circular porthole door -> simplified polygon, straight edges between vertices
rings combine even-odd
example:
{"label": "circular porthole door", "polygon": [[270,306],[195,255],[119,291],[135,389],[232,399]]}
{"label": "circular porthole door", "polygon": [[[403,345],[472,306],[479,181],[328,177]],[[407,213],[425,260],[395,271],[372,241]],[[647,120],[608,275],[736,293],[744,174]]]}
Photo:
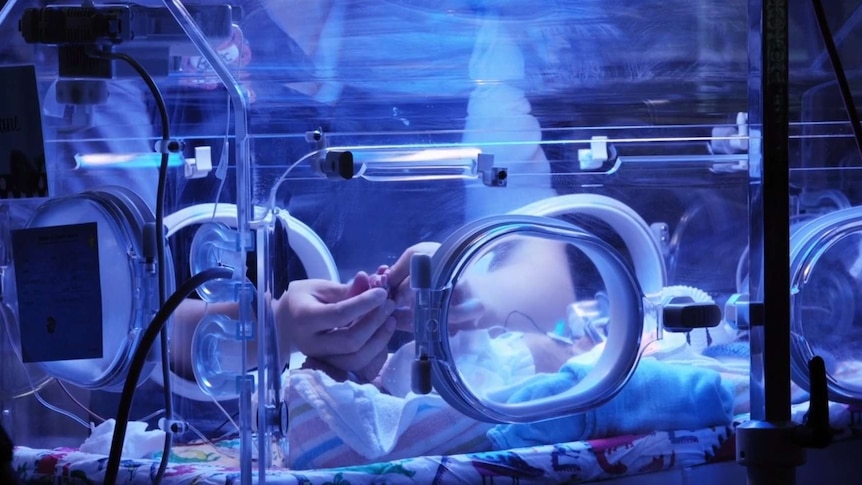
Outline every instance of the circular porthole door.
{"label": "circular porthole door", "polygon": [[794,381],[804,389],[809,390],[808,362],[816,355],[823,357],[826,364],[828,393],[831,401],[862,404],[862,206],[835,211],[805,222],[793,228],[791,238],[791,253],[792,373]]}
{"label": "circular porthole door", "polygon": [[[17,346],[24,364],[36,363],[50,376],[82,388],[117,391],[124,385],[133,354],[152,316],[158,309],[157,277],[152,266],[145,261],[144,226],[154,221],[154,216],[144,201],[134,193],[121,187],[105,187],[72,196],[50,200],[38,207],[24,229],[12,231],[13,262],[12,267],[19,327]],[[158,357],[158,349],[150,353],[140,382],[149,377]]]}
{"label": "circular porthole door", "polygon": [[[237,397],[235,376],[243,373],[238,357],[241,350],[233,322],[221,315],[212,315],[205,318],[198,326],[193,337],[191,351],[195,382],[176,376],[172,381],[172,388],[175,393],[193,400],[204,401],[233,399]],[[191,226],[198,226],[192,246],[191,264],[193,273],[203,268],[226,264],[245,264],[245,261],[234,261],[236,252],[233,230],[237,223],[237,209],[235,205],[223,203],[207,203],[187,207],[165,217],[166,233],[169,238],[178,231]],[[338,281],[339,277],[337,267],[330,251],[320,237],[308,226],[285,211],[279,211],[269,214],[262,208],[256,208],[256,218],[270,217],[268,224],[259,224],[256,230],[268,230],[272,244],[291,248],[297,256],[309,278],[324,279]],[[197,293],[206,301],[227,301],[233,297],[231,287],[215,282],[201,287]],[[277,258],[270,262],[278,268],[286,269],[286,262]],[[152,377],[158,384],[163,384],[162,372],[153,372]],[[283,247],[275,247],[273,251],[280,251]]]}
{"label": "circular porthole door", "polygon": [[[433,387],[458,410],[474,418],[492,422],[529,422],[586,411],[611,399],[627,381],[638,360],[644,321],[644,298],[634,273],[614,249],[588,232],[572,224],[546,217],[514,215],[487,218],[466,226],[448,238],[428,261],[426,270],[414,265],[414,283],[425,279],[427,284],[416,283],[416,348],[428,357]],[[578,373],[577,385],[535,399],[525,398],[517,390],[560,370],[564,365]]]}

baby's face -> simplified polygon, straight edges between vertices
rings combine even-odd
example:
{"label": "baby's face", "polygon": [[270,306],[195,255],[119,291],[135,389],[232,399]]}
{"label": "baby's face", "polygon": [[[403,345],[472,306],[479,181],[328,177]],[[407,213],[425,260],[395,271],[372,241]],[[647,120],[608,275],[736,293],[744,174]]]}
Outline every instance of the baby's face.
{"label": "baby's face", "polygon": [[472,262],[456,285],[450,307],[448,323],[451,328],[485,328],[495,326],[503,326],[511,331],[542,333],[552,331],[558,322],[565,321],[567,306],[574,301],[574,289],[564,244],[547,240],[519,236],[506,238],[488,248]]}

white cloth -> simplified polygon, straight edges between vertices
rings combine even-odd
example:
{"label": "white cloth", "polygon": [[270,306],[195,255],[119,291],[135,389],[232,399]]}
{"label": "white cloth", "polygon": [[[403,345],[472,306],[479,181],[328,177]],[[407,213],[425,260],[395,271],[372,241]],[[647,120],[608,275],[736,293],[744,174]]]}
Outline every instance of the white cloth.
{"label": "white cloth", "polygon": [[[146,430],[148,425],[144,422],[133,421],[128,423],[121,458],[128,459],[139,459],[151,457],[155,453],[163,450],[165,439],[165,433],[161,430]],[[115,419],[109,419],[97,426],[91,425],[91,434],[80,447],[80,451],[89,453],[105,455],[109,454],[116,423]]]}
{"label": "white cloth", "polygon": [[[397,445],[403,447],[412,445],[398,442],[407,430],[432,414],[447,411],[450,406],[437,394],[417,395],[410,390],[412,361],[415,354],[413,344],[407,344],[390,358],[381,373],[382,383],[390,394],[384,394],[372,385],[360,385],[350,382],[336,382],[323,372],[306,370],[290,372],[289,387],[304,401],[309,404],[330,429],[347,445],[365,458],[376,459],[392,453]],[[484,395],[504,387],[511,387],[535,374],[532,356],[520,333],[512,332],[491,339],[488,329],[460,333],[449,340],[460,374],[474,394]]]}
{"label": "white cloth", "polygon": [[400,437],[415,420],[420,407],[443,408],[448,407],[438,395],[416,395],[411,393],[407,398],[401,398],[381,393],[376,387],[369,385],[358,385],[352,382],[336,382],[323,372],[306,370],[291,372],[289,380],[291,388],[316,411],[318,415],[337,436],[347,445],[365,458],[374,459],[387,455],[393,451]]}

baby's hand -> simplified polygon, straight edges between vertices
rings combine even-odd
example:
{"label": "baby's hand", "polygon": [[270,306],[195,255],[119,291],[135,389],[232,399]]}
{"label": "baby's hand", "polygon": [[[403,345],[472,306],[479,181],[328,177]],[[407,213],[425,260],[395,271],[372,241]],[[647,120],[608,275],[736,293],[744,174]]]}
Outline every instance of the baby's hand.
{"label": "baby's hand", "polygon": [[382,288],[389,291],[389,284],[390,270],[389,266],[385,265],[381,265],[373,275],[369,275],[369,288]]}
{"label": "baby's hand", "polygon": [[348,292],[348,296],[353,297],[371,289],[382,288],[389,291],[389,275],[390,271],[389,267],[385,265],[381,265],[375,273],[369,275],[363,271],[358,272],[350,284],[350,288]]}
{"label": "baby's hand", "polygon": [[[350,283],[347,292],[347,298],[353,298],[363,293],[377,288],[381,288],[389,292],[388,284],[389,266],[382,265],[378,269],[376,273],[370,275],[362,271],[358,272]],[[350,322],[342,327],[333,328],[331,331],[335,331],[341,328],[348,328],[354,324]]]}

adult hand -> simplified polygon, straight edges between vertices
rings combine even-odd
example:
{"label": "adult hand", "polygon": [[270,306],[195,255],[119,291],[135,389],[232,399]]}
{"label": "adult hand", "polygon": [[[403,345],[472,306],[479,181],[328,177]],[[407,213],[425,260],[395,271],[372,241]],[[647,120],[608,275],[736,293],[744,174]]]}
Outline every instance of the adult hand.
{"label": "adult hand", "polygon": [[395,329],[395,319],[391,316],[396,304],[387,298],[387,291],[381,288],[372,288],[368,275],[361,271],[351,284],[342,284],[330,281],[310,279],[291,282],[287,292],[276,308],[276,318],[280,325],[287,333],[292,343],[308,358],[304,367],[318,368],[327,372],[335,379],[344,380],[351,371],[365,381],[372,381],[387,358],[387,344]]}

